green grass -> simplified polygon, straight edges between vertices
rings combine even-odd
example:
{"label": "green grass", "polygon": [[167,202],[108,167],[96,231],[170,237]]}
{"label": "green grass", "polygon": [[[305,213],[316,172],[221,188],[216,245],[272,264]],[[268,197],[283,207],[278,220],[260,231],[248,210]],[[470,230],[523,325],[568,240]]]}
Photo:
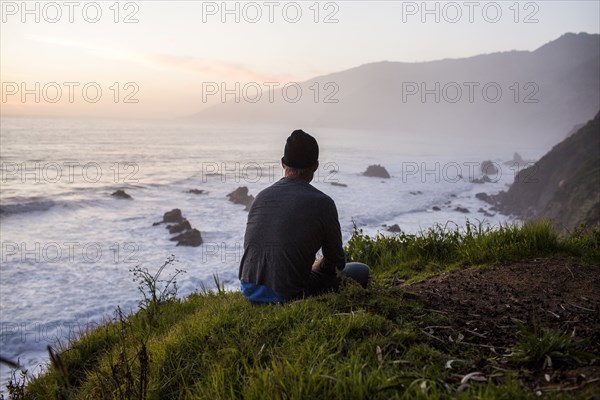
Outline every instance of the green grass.
{"label": "green grass", "polygon": [[600,262],[600,231],[580,229],[566,235],[560,235],[554,230],[551,222],[545,221],[492,227],[467,221],[466,228],[460,230],[453,225],[438,225],[416,234],[400,233],[396,235],[386,236],[382,234],[372,237],[355,228],[355,232],[349,241],[346,255],[352,261],[360,261],[377,267],[377,271],[380,276],[392,276],[413,281],[423,279],[442,272],[449,271],[462,266],[487,265],[538,257],[572,257],[583,261],[596,263]]}
{"label": "green grass", "polygon": [[[539,339],[535,334],[524,335],[515,349],[524,357],[515,359],[494,354],[486,348],[439,342],[423,333],[421,326],[447,324],[447,317],[427,311],[408,293],[396,285],[389,285],[389,279],[418,279],[448,270],[544,256],[568,257],[595,262],[599,259],[599,234],[578,232],[565,237],[557,235],[547,222],[491,229],[470,225],[465,231],[436,227],[416,235],[401,234],[391,237],[368,237],[357,229],[346,249],[349,259],[366,262],[373,267],[374,284],[367,290],[350,283],[339,292],[274,306],[255,306],[246,301],[239,292],[210,292],[203,290],[184,299],[168,298],[149,308],[147,302],[139,312],[129,317],[116,318],[72,343],[58,355],[60,367],[55,364],[43,375],[29,382],[24,399],[110,399],[114,398],[181,399],[365,399],[473,399],[532,399],[538,397],[524,380],[522,366],[547,355],[555,357],[556,347],[543,341],[539,349],[530,352],[528,342]],[[590,397],[595,388],[586,387],[577,392],[552,393],[551,398]],[[486,365],[486,382],[469,381],[461,385],[461,378]],[[574,346],[561,336],[558,340],[562,353],[574,355]],[[455,361],[447,368],[449,359]]]}
{"label": "green grass", "polygon": [[514,347],[514,351],[510,358],[516,362],[543,369],[555,367],[567,366],[574,367],[584,365],[595,357],[595,355],[579,350],[572,340],[572,335],[566,332],[560,333],[544,330],[529,330],[521,323],[517,322],[519,329],[519,339]]}

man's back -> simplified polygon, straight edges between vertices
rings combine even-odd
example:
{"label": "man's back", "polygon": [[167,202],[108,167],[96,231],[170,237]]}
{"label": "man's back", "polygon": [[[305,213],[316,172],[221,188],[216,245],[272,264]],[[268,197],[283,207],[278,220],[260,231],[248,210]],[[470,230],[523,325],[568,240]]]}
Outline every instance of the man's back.
{"label": "man's back", "polygon": [[345,260],[342,245],[341,233],[336,206],[331,198],[301,179],[285,177],[259,193],[250,210],[245,234],[244,255],[240,264],[239,277],[241,281],[257,285],[263,285],[286,297],[292,297],[301,294],[308,284],[311,268],[318,250],[322,247],[325,260],[324,269],[332,271],[343,268]]}

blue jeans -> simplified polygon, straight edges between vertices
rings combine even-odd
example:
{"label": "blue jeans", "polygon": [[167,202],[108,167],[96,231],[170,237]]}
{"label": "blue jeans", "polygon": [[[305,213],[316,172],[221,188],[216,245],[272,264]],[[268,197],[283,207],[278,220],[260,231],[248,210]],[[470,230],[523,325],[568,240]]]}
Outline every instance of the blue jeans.
{"label": "blue jeans", "polygon": [[[311,271],[309,285],[304,292],[304,297],[320,294],[325,292],[338,290],[342,282],[335,272],[327,272],[320,269],[315,270]],[[366,288],[369,280],[370,269],[366,264],[357,262],[346,263],[344,268],[341,272],[342,275],[355,281],[360,284],[363,288]]]}

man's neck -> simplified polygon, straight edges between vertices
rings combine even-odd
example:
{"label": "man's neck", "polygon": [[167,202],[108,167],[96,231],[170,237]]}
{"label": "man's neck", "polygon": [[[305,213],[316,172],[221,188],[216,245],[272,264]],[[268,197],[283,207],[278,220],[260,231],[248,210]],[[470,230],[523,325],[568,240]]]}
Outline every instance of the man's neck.
{"label": "man's neck", "polygon": [[292,179],[296,179],[304,182],[309,183],[312,181],[312,177],[309,178],[301,176],[293,175],[288,175],[286,172],[284,175],[285,178]]}

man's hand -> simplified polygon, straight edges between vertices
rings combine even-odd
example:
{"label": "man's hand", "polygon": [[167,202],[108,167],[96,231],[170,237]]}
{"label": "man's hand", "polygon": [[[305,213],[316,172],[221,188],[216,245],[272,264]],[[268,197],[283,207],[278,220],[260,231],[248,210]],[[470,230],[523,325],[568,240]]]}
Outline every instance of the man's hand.
{"label": "man's hand", "polygon": [[317,259],[312,266],[312,270],[314,271],[320,269],[322,265],[324,262],[324,257],[320,257],[322,258]]}

